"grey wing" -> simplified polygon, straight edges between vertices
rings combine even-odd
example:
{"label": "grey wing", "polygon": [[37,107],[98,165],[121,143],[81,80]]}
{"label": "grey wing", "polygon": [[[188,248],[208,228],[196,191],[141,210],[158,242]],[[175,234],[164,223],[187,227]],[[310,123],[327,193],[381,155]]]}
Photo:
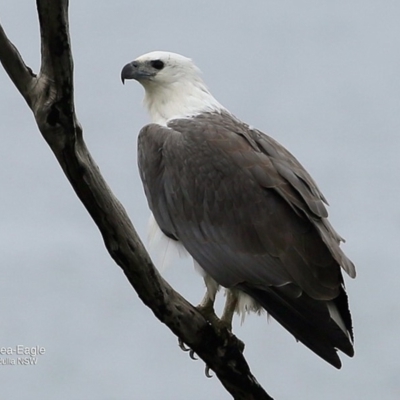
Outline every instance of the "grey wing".
{"label": "grey wing", "polygon": [[150,124],[142,130],[139,139],[139,162],[141,173],[150,207],[160,227],[166,235],[180,240],[187,250],[214,279],[225,287],[232,287],[241,282],[278,286],[294,283],[313,297],[321,299],[332,299],[338,294],[340,283],[338,265],[345,265],[350,272],[355,268],[339,248],[339,237],[325,222],[326,210],[323,204],[323,198],[312,180],[294,157],[287,152],[283,153],[283,147],[257,131],[252,132],[253,137],[248,139],[236,133],[241,126],[229,128],[203,121],[177,120],[168,128]]}
{"label": "grey wing", "polygon": [[[219,140],[208,135],[196,134],[192,130],[190,135],[185,135],[175,130],[149,125],[142,130],[139,137],[139,163],[141,174],[149,204],[154,216],[162,231],[168,236],[180,240],[192,256],[217,282],[226,287],[231,287],[243,281],[260,282],[280,286],[291,282],[292,278],[282,264],[275,268],[265,268],[279,263],[279,243],[283,238],[267,235],[261,240],[263,221],[256,215],[264,213],[266,206],[265,199],[254,199],[254,189],[259,185],[249,178],[248,172],[239,165],[232,164],[230,157],[219,150]],[[279,219],[274,212],[269,212],[269,225],[276,225]],[[270,202],[279,202],[279,196],[272,196]]]}
{"label": "grey wing", "polygon": [[[308,217],[313,223],[325,244],[334,258],[350,277],[354,278],[356,275],[354,264],[350,261],[339,247],[340,242],[344,240],[333,228],[327,219],[328,214],[324,204],[329,204],[312,178],[293,155],[272,138],[257,130],[251,132],[254,139],[262,151],[269,156],[272,163],[279,174],[286,182],[286,188],[292,186],[288,191],[293,190],[301,196],[300,208]],[[285,199],[291,197],[283,195]]]}
{"label": "grey wing", "polygon": [[[189,119],[172,121],[167,128],[151,124],[144,128],[139,135],[139,167],[150,207],[159,226],[166,235],[180,241],[202,268],[220,284],[228,288],[237,287],[256,299],[284,326],[305,344],[334,365],[341,365],[333,348],[338,347],[351,356],[353,347],[332,324],[326,303],[316,304],[314,300],[326,302],[334,301],[351,336],[351,318],[349,313],[340,270],[341,265],[353,275],[354,267],[339,248],[340,238],[327,223],[323,197],[316,185],[294,157],[275,141],[237,121],[198,117],[193,121]],[[316,333],[309,320],[321,319]],[[333,332],[328,339],[323,338],[327,329]]]}

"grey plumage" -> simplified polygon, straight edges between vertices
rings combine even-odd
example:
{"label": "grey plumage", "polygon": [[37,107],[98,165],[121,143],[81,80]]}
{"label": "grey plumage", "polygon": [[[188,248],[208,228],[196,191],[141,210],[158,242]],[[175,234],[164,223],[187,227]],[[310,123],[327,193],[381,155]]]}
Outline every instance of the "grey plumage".
{"label": "grey plumage", "polygon": [[[139,168],[149,205],[160,228],[168,237],[179,240],[205,271],[222,286],[241,290],[257,300],[265,309],[299,340],[333,365],[340,367],[340,362],[334,349],[338,348],[350,356],[354,353],[349,337],[353,339],[351,319],[340,269],[341,265],[351,276],[355,275],[354,266],[339,247],[340,238],[327,222],[326,201],[314,182],[297,160],[275,140],[223,113],[205,113],[192,118],[171,120],[166,127],[154,124],[147,125],[141,130],[138,141]],[[350,335],[345,334],[330,318],[326,302],[334,302]]]}

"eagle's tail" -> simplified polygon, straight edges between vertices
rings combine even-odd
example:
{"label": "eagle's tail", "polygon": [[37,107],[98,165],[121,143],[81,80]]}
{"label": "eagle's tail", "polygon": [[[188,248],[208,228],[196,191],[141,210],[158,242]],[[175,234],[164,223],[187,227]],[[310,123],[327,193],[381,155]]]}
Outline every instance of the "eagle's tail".
{"label": "eagle's tail", "polygon": [[280,292],[279,288],[271,287],[263,290],[242,284],[239,288],[260,303],[265,310],[285,328],[294,335],[295,338],[301,342],[326,361],[337,368],[341,368],[341,361],[337,354],[337,348],[352,358],[354,354],[352,324],[351,318],[348,306],[348,300],[344,287],[341,287],[339,296],[332,300],[328,301],[315,300],[304,293],[299,298],[292,298]]}

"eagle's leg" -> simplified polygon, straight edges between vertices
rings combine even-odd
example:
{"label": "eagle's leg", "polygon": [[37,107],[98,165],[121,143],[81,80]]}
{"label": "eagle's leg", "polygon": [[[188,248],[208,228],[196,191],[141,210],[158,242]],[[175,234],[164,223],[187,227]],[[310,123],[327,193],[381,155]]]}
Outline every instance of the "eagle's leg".
{"label": "eagle's leg", "polygon": [[226,300],[223,312],[219,323],[220,327],[226,328],[230,334],[237,347],[239,347],[240,351],[243,352],[245,346],[242,341],[232,334],[232,324],[233,316],[238,304],[239,298],[239,293],[237,290],[227,289],[226,292]]}
{"label": "eagle's leg", "polygon": [[211,277],[207,275],[204,279],[206,286],[206,291],[205,295],[199,305],[196,307],[203,316],[213,325],[219,322],[219,319],[215,313],[214,306],[215,299],[219,286]]}
{"label": "eagle's leg", "polygon": [[226,300],[222,316],[221,315],[220,323],[224,326],[230,331],[232,331],[232,323],[234,312],[235,312],[238,301],[238,295],[235,291],[227,289],[226,294]]}

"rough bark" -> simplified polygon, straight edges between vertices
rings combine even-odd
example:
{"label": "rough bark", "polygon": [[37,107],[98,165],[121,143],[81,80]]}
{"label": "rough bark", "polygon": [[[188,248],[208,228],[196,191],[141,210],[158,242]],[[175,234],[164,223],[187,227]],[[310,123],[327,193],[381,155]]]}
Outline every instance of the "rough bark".
{"label": "rough bark", "polygon": [[228,392],[236,399],[247,399],[262,400],[271,398],[252,375],[236,338],[226,332],[217,332],[213,328],[195,308],[178,293],[159,275],[138,236],[124,208],[114,195],[101,175],[83,140],[82,129],[75,115],[73,89],[73,60],[71,52],[68,19],[68,0],[38,0],[37,5],[41,36],[41,66],[39,74],[35,75],[25,64],[17,49],[8,39],[4,31],[0,25],[0,60],[9,76],[33,113],[40,131],[52,150],[76,193],[99,228],[110,255],[121,268],[140,298],[153,312],[158,319],[168,326],[170,330],[193,350],[214,372]]}

